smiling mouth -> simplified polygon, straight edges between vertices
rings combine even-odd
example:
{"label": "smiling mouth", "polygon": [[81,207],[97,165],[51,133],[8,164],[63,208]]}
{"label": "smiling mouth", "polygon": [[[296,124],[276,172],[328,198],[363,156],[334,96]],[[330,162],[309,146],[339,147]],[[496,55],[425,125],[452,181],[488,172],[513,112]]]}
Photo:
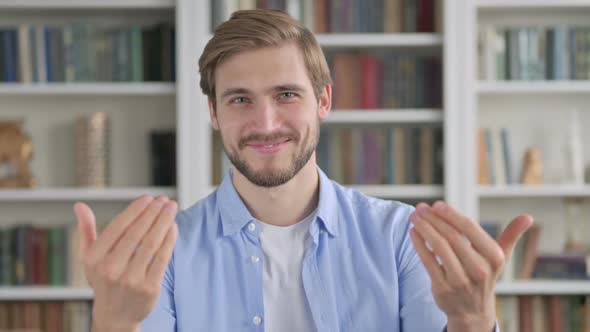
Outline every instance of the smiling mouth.
{"label": "smiling mouth", "polygon": [[263,146],[265,147],[273,147],[278,145],[284,143],[288,142],[290,140],[286,140],[284,141],[278,142],[270,144],[267,144]]}
{"label": "smiling mouth", "polygon": [[266,154],[273,154],[278,152],[282,150],[291,139],[285,139],[283,140],[271,142],[256,142],[248,143],[247,146],[255,151],[259,153]]}
{"label": "smiling mouth", "polygon": [[248,145],[255,147],[260,147],[269,148],[274,147],[281,144],[291,141],[290,139],[284,139],[286,140],[277,141],[270,143],[249,143]]}

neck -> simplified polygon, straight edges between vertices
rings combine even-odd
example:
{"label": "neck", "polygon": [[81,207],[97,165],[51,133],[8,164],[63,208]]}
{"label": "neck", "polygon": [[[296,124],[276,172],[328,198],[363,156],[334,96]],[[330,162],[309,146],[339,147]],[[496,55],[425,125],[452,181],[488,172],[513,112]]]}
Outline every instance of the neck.
{"label": "neck", "polygon": [[232,180],[235,187],[238,193],[251,213],[256,219],[265,223],[277,226],[287,226],[295,224],[303,219],[315,210],[318,204],[319,192],[319,176],[316,168],[314,155],[306,165],[290,180],[285,184],[275,187],[269,188],[257,186],[252,183],[234,168]]}

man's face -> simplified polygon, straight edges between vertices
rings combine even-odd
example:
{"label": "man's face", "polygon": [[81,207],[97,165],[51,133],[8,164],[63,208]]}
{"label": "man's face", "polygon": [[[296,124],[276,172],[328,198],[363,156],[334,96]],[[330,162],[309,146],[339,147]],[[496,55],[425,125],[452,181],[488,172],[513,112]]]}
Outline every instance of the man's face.
{"label": "man's face", "polygon": [[301,51],[293,42],[280,47],[258,49],[237,54],[227,59],[215,71],[216,93],[216,113],[210,101],[210,113],[214,128],[220,130],[225,151],[235,168],[256,186],[273,187],[286,183],[294,176],[309,162],[315,162],[314,152],[318,142],[320,121],[327,117],[330,107],[331,89],[327,86],[319,101],[315,97],[311,83],[308,77]]}

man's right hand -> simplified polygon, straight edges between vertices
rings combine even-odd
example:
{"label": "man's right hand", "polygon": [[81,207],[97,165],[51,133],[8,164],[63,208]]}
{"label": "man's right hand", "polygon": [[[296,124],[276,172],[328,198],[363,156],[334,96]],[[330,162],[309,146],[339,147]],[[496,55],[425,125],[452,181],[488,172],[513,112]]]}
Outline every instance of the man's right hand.
{"label": "man's right hand", "polygon": [[175,218],[177,211],[177,204],[166,197],[155,198],[146,195],[132,202],[127,208],[117,215],[99,236],[97,235],[95,214],[87,205],[79,202],[74,205],[74,211],[77,219],[80,236],[80,256],[89,284],[94,289],[93,322],[93,331],[118,331],[125,332],[138,331],[141,323],[153,309],[159,297],[163,276],[172,255],[178,232]]}

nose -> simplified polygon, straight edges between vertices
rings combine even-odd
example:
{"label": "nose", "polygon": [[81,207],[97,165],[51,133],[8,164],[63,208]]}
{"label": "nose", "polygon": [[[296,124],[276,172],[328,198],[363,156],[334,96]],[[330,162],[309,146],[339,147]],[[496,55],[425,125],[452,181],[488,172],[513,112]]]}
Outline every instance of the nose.
{"label": "nose", "polygon": [[272,102],[273,101],[265,100],[258,104],[254,113],[255,118],[254,120],[256,129],[262,132],[273,132],[277,130],[280,126],[280,116],[279,111]]}

